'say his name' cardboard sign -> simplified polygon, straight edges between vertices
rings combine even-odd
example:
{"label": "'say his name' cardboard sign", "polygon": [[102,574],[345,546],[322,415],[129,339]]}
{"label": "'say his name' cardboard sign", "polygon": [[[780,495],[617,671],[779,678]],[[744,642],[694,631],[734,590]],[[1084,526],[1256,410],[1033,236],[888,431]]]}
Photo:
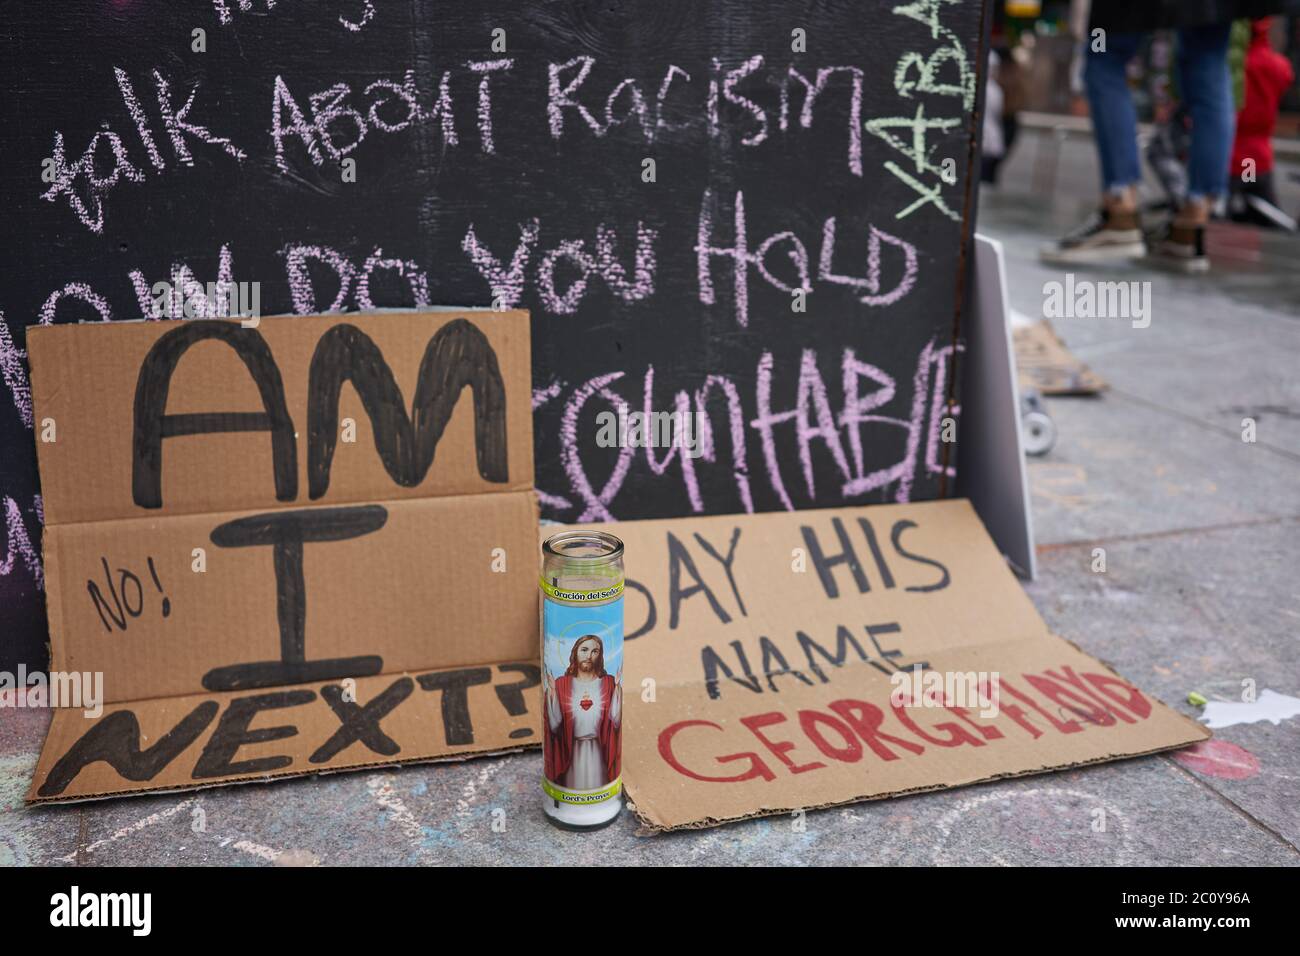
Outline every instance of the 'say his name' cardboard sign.
{"label": "'say his name' cardboard sign", "polygon": [[53,673],[103,674],[103,712],[88,717],[79,706],[56,709],[27,800],[37,803],[504,751],[537,742],[536,522],[527,313],[435,312],[264,319],[255,328],[228,321],[174,321],[35,327],[29,337],[35,414],[49,440],[38,443],[47,525],[45,540]]}
{"label": "'say his name' cardboard sign", "polygon": [[1098,661],[1049,632],[965,500],[764,515],[633,522],[604,526],[625,540],[627,577],[623,758],[626,789],[641,819],[653,828],[674,829],[935,789],[1149,753],[1208,738],[1207,729],[1146,695]]}

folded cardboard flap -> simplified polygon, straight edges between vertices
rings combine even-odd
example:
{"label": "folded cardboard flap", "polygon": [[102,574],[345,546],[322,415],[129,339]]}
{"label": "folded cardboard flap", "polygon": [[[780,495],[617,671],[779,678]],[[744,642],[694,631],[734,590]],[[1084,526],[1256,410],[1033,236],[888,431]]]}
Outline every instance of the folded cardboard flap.
{"label": "folded cardboard flap", "polygon": [[540,723],[534,699],[539,678],[537,662],[529,660],[438,670],[417,670],[349,680],[271,688],[255,693],[228,692],[134,701],[110,706],[93,722],[75,708],[57,708],[27,797],[27,803],[74,802],[151,791],[186,789],[407,763],[432,762],[508,752],[540,744]]}
{"label": "folded cardboard flap", "polygon": [[1210,736],[1205,728],[1146,696],[1100,663],[1049,632],[964,499],[917,504],[624,523],[604,527],[625,541],[628,581],[625,687],[641,689],[625,699],[624,774],[627,791],[643,821],[654,829],[690,827],[1031,773],[1181,746]]}
{"label": "folded cardboard flap", "polygon": [[1017,326],[1013,330],[1016,365],[1021,388],[1034,388],[1046,395],[1091,395],[1106,390],[1109,386],[1101,377],[1067,348],[1051,324],[1045,319],[1028,325]]}
{"label": "folded cardboard flap", "polygon": [[264,319],[250,328],[231,320],[39,327],[29,335],[35,413],[51,429],[38,449],[46,508],[45,550],[53,671],[99,681],[103,714],[86,718],[84,702],[60,701],[28,799],[68,799],[502,750],[532,743],[538,732],[524,690],[536,684],[536,498],[532,488],[531,380],[526,313],[443,312]]}
{"label": "folded cardboard flap", "polygon": [[[327,661],[353,660],[352,666],[333,666],[331,676],[340,677],[459,666],[486,661],[528,660],[536,656],[536,579],[525,570],[536,549],[537,507],[531,491],[378,502],[344,508],[314,507],[289,511],[196,515],[57,525],[47,529],[48,577],[53,669],[58,672],[103,673],[105,703],[310,681],[282,661],[280,601],[295,602],[293,628],[305,669]],[[299,572],[278,568],[275,544],[232,545],[229,538],[245,527],[266,523],[263,513],[296,520],[310,537],[299,547]],[[268,684],[256,674],[258,664],[283,673]],[[494,549],[504,556],[493,573]]]}
{"label": "folded cardboard flap", "polygon": [[[1211,736],[1205,728],[1148,697],[1108,668],[1057,638],[1005,645],[996,656],[970,652],[932,655],[926,674],[972,673],[1010,666],[1015,670],[999,670],[997,713],[986,711],[974,699],[946,708],[895,704],[891,680],[867,665],[826,671],[827,684],[805,685],[775,671],[763,679],[778,678],[780,702],[749,700],[722,709],[701,683],[659,688],[651,726],[644,726],[645,707],[629,708],[628,725],[639,729],[624,735],[627,789],[641,820],[652,828],[669,830],[934,790],[1130,757],[1183,746]],[[908,700],[920,699],[926,686],[920,681]]]}

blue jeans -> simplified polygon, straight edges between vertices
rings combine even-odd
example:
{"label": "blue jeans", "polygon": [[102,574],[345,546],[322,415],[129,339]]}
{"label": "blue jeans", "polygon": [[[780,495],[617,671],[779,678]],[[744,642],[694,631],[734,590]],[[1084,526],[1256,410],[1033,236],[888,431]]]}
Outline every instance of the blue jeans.
{"label": "blue jeans", "polygon": [[[1178,65],[1182,99],[1192,117],[1192,131],[1188,165],[1189,199],[1202,199],[1226,193],[1235,121],[1235,114],[1227,56],[1231,24],[1227,23],[1179,30],[1178,34]],[[1137,52],[1145,35],[1138,33],[1108,33],[1105,52],[1094,52],[1087,40],[1084,75],[1105,190],[1111,191],[1138,184],[1141,178],[1137,141],[1137,117],[1126,79],[1126,66]]]}

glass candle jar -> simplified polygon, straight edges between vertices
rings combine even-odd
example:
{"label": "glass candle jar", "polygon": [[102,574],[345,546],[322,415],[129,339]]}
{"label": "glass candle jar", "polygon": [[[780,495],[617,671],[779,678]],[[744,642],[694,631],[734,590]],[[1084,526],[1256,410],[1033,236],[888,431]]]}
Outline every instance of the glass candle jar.
{"label": "glass candle jar", "polygon": [[624,552],[622,540],[605,532],[579,530],[556,533],[544,542],[540,584],[542,593],[541,660],[544,753],[544,808],[549,820],[561,828],[583,830],[600,828],[615,820],[623,805],[621,773]]}

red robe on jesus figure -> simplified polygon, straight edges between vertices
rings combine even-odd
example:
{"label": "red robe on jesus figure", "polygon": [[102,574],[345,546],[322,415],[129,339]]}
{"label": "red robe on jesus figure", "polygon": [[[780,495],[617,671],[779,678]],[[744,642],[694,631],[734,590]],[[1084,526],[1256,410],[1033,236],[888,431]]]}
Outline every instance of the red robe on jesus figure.
{"label": "red robe on jesus figure", "polygon": [[608,785],[618,778],[621,768],[621,684],[604,670],[603,644],[596,635],[586,635],[577,641],[571,651],[570,664],[565,674],[548,683],[545,694],[544,772],[547,779],[560,786],[575,790],[594,790]]}

